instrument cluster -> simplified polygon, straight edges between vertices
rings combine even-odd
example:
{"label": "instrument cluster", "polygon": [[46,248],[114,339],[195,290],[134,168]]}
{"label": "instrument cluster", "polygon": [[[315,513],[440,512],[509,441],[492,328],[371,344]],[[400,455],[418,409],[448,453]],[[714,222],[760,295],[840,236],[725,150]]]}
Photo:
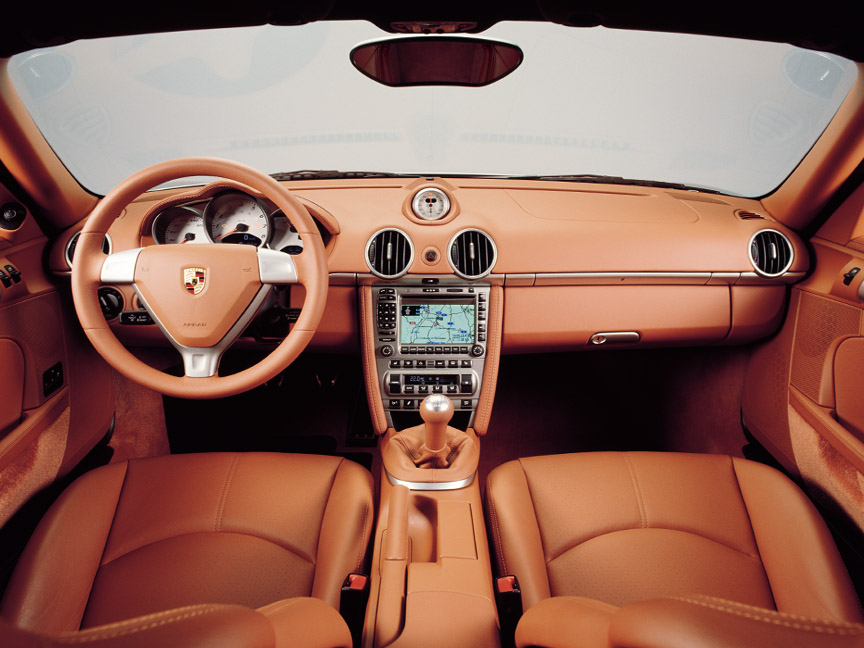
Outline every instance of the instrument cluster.
{"label": "instrument cluster", "polygon": [[176,205],[159,212],[153,220],[152,234],[157,244],[191,244],[214,243],[241,244],[270,248],[294,255],[301,253],[304,246],[296,230],[281,210],[270,211],[263,201],[240,191],[225,191],[215,196],[205,203],[190,205]]}

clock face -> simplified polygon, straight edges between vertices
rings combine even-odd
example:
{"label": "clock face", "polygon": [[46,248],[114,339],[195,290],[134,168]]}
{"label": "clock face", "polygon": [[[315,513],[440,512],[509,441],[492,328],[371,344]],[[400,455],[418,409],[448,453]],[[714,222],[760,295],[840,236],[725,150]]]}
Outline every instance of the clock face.
{"label": "clock face", "polygon": [[420,190],[414,197],[412,201],[412,209],[415,215],[420,218],[426,220],[438,220],[445,217],[450,209],[450,201],[448,196],[442,191],[436,188],[426,188]]}

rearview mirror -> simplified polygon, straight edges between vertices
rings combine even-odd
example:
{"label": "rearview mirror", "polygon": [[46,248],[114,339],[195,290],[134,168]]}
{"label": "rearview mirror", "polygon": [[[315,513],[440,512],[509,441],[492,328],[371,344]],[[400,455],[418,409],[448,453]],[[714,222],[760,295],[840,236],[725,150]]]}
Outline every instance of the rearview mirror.
{"label": "rearview mirror", "polygon": [[351,62],[360,72],[378,82],[390,86],[448,85],[459,86],[486,86],[508,75],[520,65],[523,59],[523,52],[518,46],[504,42],[472,37],[454,36],[418,36],[414,37],[402,37],[358,45],[350,53]]}

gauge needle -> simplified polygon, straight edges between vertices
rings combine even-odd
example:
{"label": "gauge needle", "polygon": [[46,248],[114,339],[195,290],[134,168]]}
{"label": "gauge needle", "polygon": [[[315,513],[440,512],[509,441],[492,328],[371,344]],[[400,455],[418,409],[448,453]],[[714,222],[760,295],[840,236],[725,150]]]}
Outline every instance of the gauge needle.
{"label": "gauge needle", "polygon": [[227,232],[221,234],[217,236],[215,240],[219,240],[224,237],[234,233],[241,232],[248,232],[248,225],[243,223],[239,223],[237,227]]}
{"label": "gauge needle", "polygon": [[219,240],[224,237],[237,232],[241,231],[236,228],[226,232],[225,232],[217,236],[215,240]]}

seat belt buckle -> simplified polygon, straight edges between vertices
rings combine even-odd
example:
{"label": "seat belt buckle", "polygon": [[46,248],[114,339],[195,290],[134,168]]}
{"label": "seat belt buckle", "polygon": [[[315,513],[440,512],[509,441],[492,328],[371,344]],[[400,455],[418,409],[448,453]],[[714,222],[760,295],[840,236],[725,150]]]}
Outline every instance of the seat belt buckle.
{"label": "seat belt buckle", "polygon": [[348,626],[351,633],[354,648],[359,648],[362,637],[362,632],[365,620],[366,610],[370,587],[369,576],[357,573],[350,573],[341,587],[339,611]]}
{"label": "seat belt buckle", "polygon": [[499,619],[502,648],[513,648],[515,644],[515,631],[523,612],[521,592],[517,578],[513,575],[506,575],[496,579],[494,583],[494,592]]}

